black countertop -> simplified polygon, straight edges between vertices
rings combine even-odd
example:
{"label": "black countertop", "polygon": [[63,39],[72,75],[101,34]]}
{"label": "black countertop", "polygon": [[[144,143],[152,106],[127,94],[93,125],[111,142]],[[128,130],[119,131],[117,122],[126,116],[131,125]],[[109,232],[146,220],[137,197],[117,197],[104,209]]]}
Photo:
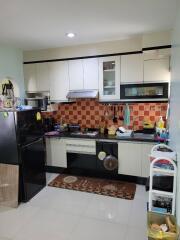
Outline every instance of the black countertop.
{"label": "black countertop", "polygon": [[131,137],[119,137],[115,135],[101,134],[97,134],[96,136],[80,135],[75,135],[69,132],[64,132],[62,133],[55,134],[57,133],[55,133],[51,135],[45,135],[46,137],[51,138],[55,137],[58,138],[69,138],[86,139],[104,140],[121,141],[130,141],[147,142],[158,142],[160,141],[154,138],[154,135],[150,134],[141,134],[139,133],[135,134]]}

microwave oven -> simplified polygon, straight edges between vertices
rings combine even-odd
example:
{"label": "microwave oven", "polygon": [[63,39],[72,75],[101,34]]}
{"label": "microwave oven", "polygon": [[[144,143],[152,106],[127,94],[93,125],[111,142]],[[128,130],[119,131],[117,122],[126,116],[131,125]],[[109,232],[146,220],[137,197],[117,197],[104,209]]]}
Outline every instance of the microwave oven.
{"label": "microwave oven", "polygon": [[34,109],[38,108],[39,109],[43,110],[41,111],[46,111],[47,109],[48,101],[48,97],[37,97],[33,98],[25,98],[25,105],[29,105],[30,106]]}
{"label": "microwave oven", "polygon": [[120,98],[123,100],[129,100],[148,99],[168,99],[169,95],[169,83],[167,82],[163,82],[165,83],[151,83],[133,84],[124,84],[120,85]]}

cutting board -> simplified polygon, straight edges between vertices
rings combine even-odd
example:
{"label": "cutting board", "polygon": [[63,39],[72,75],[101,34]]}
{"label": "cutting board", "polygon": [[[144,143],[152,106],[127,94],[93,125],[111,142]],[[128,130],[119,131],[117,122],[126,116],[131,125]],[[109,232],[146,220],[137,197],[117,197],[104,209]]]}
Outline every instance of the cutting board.
{"label": "cutting board", "polygon": [[19,177],[19,166],[15,165],[4,164],[0,164],[0,206],[11,207],[17,207],[18,205],[18,195]]}

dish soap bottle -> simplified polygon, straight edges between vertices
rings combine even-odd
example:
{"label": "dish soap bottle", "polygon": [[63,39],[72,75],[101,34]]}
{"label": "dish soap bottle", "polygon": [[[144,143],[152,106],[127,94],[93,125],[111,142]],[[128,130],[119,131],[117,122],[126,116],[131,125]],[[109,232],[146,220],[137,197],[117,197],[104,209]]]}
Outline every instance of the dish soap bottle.
{"label": "dish soap bottle", "polygon": [[165,128],[164,127],[164,122],[162,116],[160,116],[160,118],[157,124],[157,127],[161,129]]}

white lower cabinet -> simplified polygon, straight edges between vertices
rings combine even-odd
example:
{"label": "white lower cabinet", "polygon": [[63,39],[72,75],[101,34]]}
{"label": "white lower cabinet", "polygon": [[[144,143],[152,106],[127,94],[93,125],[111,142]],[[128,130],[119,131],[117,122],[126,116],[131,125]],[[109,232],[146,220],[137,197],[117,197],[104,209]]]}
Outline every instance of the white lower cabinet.
{"label": "white lower cabinet", "polygon": [[46,141],[46,147],[47,165],[50,166],[61,167],[66,168],[67,166],[66,146],[66,143],[65,139],[55,138],[47,138]]}
{"label": "white lower cabinet", "polygon": [[118,144],[118,173],[121,174],[135,176],[141,176],[141,143],[121,142],[120,142]]}
{"label": "white lower cabinet", "polygon": [[133,142],[119,142],[118,145],[118,173],[121,174],[134,176],[141,177],[148,177],[149,175],[150,168],[149,155],[152,148],[155,144],[156,143],[151,143]]}
{"label": "white lower cabinet", "polygon": [[150,162],[149,157],[152,147],[156,144],[154,143],[143,143],[142,146],[142,152],[141,167],[142,168],[141,172],[141,176],[144,177],[149,177],[150,171]]}

